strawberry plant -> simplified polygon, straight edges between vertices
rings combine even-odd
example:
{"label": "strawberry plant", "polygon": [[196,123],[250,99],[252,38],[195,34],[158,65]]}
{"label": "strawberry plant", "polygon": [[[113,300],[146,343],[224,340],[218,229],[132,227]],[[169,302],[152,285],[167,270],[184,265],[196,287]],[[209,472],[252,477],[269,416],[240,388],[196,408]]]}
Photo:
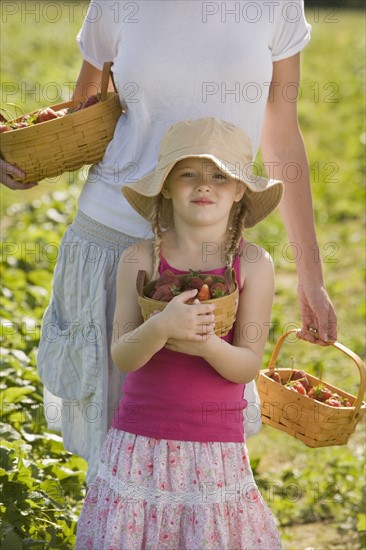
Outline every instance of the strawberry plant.
{"label": "strawberry plant", "polygon": [[[1,336],[1,363],[2,381],[0,389],[1,424],[0,469],[1,498],[0,511],[1,522],[0,533],[1,548],[15,550],[24,548],[57,549],[70,549],[74,545],[77,519],[85,491],[85,461],[65,451],[60,434],[47,429],[43,412],[43,387],[36,371],[36,352],[40,334],[40,319],[48,301],[56,255],[50,254],[50,243],[59,244],[65,224],[74,213],[75,206],[74,193],[76,188],[70,187],[71,194],[56,192],[41,204],[37,202],[19,206],[13,216],[13,225],[6,235],[2,245],[1,270],[2,277],[1,298],[2,331]],[[36,243],[33,254],[26,254],[24,246],[24,227],[27,227],[27,238]],[[55,218],[59,219],[60,225],[55,223]]]}

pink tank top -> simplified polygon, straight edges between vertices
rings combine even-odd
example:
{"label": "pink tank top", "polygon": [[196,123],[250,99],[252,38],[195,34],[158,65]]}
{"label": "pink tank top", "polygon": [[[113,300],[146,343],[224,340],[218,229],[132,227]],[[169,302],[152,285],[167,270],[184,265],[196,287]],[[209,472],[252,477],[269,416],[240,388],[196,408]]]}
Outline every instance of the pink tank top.
{"label": "pink tank top", "polygon": [[[224,378],[202,358],[176,352],[163,348],[151,358],[145,366],[134,372],[128,373],[123,390],[123,394],[113,420],[112,427],[138,435],[160,439],[207,442],[244,442],[244,434],[243,409],[247,406],[247,402],[243,397],[245,385],[231,382]],[[186,273],[170,266],[162,257],[158,272],[170,269],[177,274]],[[240,256],[236,256],[233,263],[237,281],[240,281]],[[224,275],[224,268],[207,271],[208,274]],[[223,339],[231,343],[233,338],[233,329]]]}

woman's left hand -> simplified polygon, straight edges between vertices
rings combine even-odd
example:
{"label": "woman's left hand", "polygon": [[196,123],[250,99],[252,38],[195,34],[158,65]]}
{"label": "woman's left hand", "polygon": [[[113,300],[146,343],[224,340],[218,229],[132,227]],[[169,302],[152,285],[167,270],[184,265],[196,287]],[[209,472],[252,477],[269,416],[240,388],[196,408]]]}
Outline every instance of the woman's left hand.
{"label": "woman's left hand", "polygon": [[332,303],[324,286],[308,285],[303,285],[299,284],[298,291],[298,297],[300,306],[302,321],[302,327],[299,337],[312,343],[317,343],[320,345],[327,345],[327,342],[334,342],[337,338],[337,317]]}

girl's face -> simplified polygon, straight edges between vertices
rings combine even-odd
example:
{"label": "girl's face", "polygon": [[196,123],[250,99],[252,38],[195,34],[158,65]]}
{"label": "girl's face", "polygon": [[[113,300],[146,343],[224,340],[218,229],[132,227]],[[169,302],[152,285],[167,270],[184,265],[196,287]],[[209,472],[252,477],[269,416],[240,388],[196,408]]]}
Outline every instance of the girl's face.
{"label": "girl's face", "polygon": [[163,196],[172,201],[175,224],[179,218],[190,224],[202,226],[207,226],[221,222],[227,225],[233,204],[240,201],[245,192],[245,186],[234,178],[230,177],[220,170],[210,159],[194,158],[180,160],[172,169],[164,185],[162,192]]}

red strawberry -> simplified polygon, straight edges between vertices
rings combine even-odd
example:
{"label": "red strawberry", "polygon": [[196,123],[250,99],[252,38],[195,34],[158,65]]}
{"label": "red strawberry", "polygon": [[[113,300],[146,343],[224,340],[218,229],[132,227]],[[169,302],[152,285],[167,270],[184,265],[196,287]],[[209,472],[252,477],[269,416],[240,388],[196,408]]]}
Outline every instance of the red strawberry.
{"label": "red strawberry", "polygon": [[82,105],[82,109],[87,108],[99,102],[99,97],[96,95],[91,95],[93,96],[89,96]]}
{"label": "red strawberry", "polygon": [[176,287],[169,285],[166,284],[159,287],[156,290],[153,295],[152,298],[159,301],[167,302],[171,301],[172,298],[179,293],[179,289],[176,289]]}
{"label": "red strawberry", "polygon": [[213,283],[213,278],[211,276],[207,276],[203,279],[203,283],[207,284],[210,287]]}
{"label": "red strawberry", "polygon": [[[201,271],[199,270],[195,271],[191,269],[189,269],[189,273],[184,277],[183,282],[184,285],[186,289],[192,288],[196,288],[199,289],[198,286],[202,282],[201,287],[203,283],[203,282],[200,276]],[[192,283],[197,285],[195,286],[191,286],[192,281],[194,281],[194,283]]]}
{"label": "red strawberry", "polygon": [[332,392],[321,383],[318,384],[318,385],[314,387],[309,390],[308,395],[309,397],[319,401],[322,402],[326,401],[327,399],[331,398],[332,394]]}
{"label": "red strawberry", "polygon": [[271,373],[270,378],[274,380],[275,382],[282,383],[281,378],[278,372],[274,371],[275,372]]}
{"label": "red strawberry", "polygon": [[226,285],[222,283],[218,282],[217,283],[213,283],[210,287],[210,293],[212,298],[219,298],[228,294],[228,289]]}
{"label": "red strawberry", "polygon": [[186,278],[186,285],[185,285],[187,289],[195,289],[200,290],[203,285],[204,284],[202,279],[201,278],[197,276],[198,277],[193,277],[187,280]]}
{"label": "red strawberry", "polygon": [[180,288],[181,286],[181,282],[180,280],[171,270],[167,269],[160,276],[157,280],[155,284],[155,288],[157,289],[161,286],[168,285],[172,285],[176,287],[176,288]]}
{"label": "red strawberry", "polygon": [[328,399],[324,402],[324,403],[331,406],[336,407],[341,407],[342,405],[342,403],[337,399],[332,397]]}
{"label": "red strawberry", "polygon": [[41,110],[37,113],[36,122],[37,123],[39,123],[51,120],[58,118],[58,116],[56,112],[51,108],[48,107]]}
{"label": "red strawberry", "polygon": [[307,378],[307,377],[306,373],[302,370],[295,370],[292,375],[291,380],[297,380],[301,381],[302,385],[304,386],[306,390],[309,388],[310,384]]}
{"label": "red strawberry", "polygon": [[3,133],[8,131],[11,129],[6,125],[0,125],[0,133]]}
{"label": "red strawberry", "polygon": [[306,390],[302,383],[298,380],[297,380],[286,383],[285,386],[288,388],[294,390],[299,393],[303,395],[306,395]]}
{"label": "red strawberry", "polygon": [[341,403],[343,407],[352,407],[351,403],[349,401],[346,397],[342,398],[341,399]]}
{"label": "red strawberry", "polygon": [[65,108],[63,109],[62,109],[58,111],[57,112],[57,116],[60,118],[68,114],[68,110],[69,109]]}
{"label": "red strawberry", "polygon": [[210,299],[211,298],[210,294],[210,290],[207,284],[203,284],[196,297],[199,301],[205,301]]}

